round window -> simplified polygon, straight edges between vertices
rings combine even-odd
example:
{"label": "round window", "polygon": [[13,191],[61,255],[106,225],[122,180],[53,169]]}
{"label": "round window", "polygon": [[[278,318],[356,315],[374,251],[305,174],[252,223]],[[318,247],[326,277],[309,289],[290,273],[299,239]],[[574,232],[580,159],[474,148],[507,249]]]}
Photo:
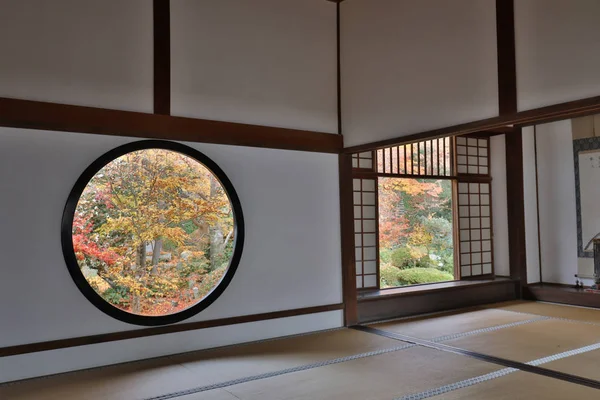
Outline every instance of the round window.
{"label": "round window", "polygon": [[127,144],[106,153],[88,167],[76,183],[67,201],[62,220],[62,248],[70,274],[83,294],[102,311],[124,322],[142,325],[159,325],[177,322],[194,315],[212,303],[224,290],[231,280],[239,262],[243,246],[244,228],[241,206],[234,188],[225,174],[212,160],[192,148],[173,142],[148,140]]}

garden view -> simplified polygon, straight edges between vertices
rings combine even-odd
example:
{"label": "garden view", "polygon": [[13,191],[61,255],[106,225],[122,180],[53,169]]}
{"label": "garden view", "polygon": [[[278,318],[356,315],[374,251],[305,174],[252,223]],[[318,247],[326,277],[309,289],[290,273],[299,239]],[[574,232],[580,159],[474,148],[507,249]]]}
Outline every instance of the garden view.
{"label": "garden view", "polygon": [[385,178],[379,177],[379,240],[380,262],[380,287],[385,288],[409,285],[454,280],[454,262],[452,216],[452,184],[450,180],[433,179]]}
{"label": "garden view", "polygon": [[126,154],[110,162],[93,177],[84,190],[77,205],[72,228],[74,251],[81,270],[87,281],[102,298],[116,307],[134,314],[155,316],[178,312],[197,303],[218,284],[228,267],[232,252],[235,233],[231,204],[221,184],[205,166],[192,158],[177,152],[163,149],[146,149]]}

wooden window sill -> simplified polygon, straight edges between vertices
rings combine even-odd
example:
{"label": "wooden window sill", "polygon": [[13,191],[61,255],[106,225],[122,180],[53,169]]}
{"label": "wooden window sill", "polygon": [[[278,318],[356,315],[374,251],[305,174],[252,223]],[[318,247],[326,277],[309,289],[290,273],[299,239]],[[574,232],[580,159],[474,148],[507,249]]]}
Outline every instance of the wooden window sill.
{"label": "wooden window sill", "polygon": [[376,300],[387,298],[424,294],[434,292],[450,291],[466,287],[491,285],[500,284],[504,284],[515,280],[505,277],[495,277],[495,278],[476,280],[460,280],[427,284],[409,286],[359,292],[357,301],[362,302]]}

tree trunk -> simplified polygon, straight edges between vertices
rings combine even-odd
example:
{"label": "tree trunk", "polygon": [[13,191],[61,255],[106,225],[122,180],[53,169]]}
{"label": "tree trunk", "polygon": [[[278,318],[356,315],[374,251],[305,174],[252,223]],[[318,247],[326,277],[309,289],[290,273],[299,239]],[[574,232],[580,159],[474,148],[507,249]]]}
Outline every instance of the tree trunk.
{"label": "tree trunk", "polygon": [[145,270],[146,264],[146,244],[147,243],[143,242],[139,245],[138,250],[138,265],[142,271],[142,274]]}
{"label": "tree trunk", "polygon": [[139,314],[141,312],[140,301],[140,297],[137,295],[133,294],[132,297],[131,308],[131,312],[135,314]]}
{"label": "tree trunk", "polygon": [[[209,226],[209,238],[210,242],[209,247],[210,270],[212,271],[218,267],[218,260],[219,256],[223,249],[223,241],[224,243],[222,228],[218,223],[213,226]],[[210,179],[211,183],[210,190],[210,197],[211,199],[217,196],[219,185],[215,178],[211,176]]]}
{"label": "tree trunk", "polygon": [[[141,273],[142,275],[146,273],[145,269],[146,267],[146,243],[142,241],[138,248],[138,266],[139,270],[137,272],[138,277]],[[141,304],[140,296],[133,293],[132,295],[131,308],[131,312],[134,313],[139,314],[141,310]]]}
{"label": "tree trunk", "polygon": [[223,236],[222,231],[220,226],[217,226],[210,228],[210,245],[209,249],[210,261],[210,270],[215,270],[218,266],[218,259],[221,254],[223,246]]}
{"label": "tree trunk", "polygon": [[152,267],[153,265],[152,273],[156,275],[157,269],[156,267],[160,259],[160,256],[163,244],[163,240],[164,239],[160,238],[155,240],[153,252],[152,257]]}

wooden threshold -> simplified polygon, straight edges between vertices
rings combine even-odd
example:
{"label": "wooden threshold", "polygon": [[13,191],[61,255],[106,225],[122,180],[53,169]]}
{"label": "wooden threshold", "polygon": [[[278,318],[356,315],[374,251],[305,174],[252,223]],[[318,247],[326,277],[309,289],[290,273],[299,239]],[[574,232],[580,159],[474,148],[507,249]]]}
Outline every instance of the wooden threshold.
{"label": "wooden threshold", "polygon": [[71,105],[7,98],[0,97],[0,126],[18,128],[133,137],[185,141],[255,147],[283,149],[327,153],[340,153],[343,147],[343,139],[341,135],[301,130],[181,117]]}
{"label": "wooden threshold", "polygon": [[344,304],[331,304],[327,305],[248,315],[219,319],[178,324],[133,330],[78,337],[10,346],[0,348],[0,358],[4,357],[80,346],[145,337],[216,327],[275,319],[340,310],[344,309]]}
{"label": "wooden threshold", "polygon": [[529,284],[524,290],[524,295],[526,299],[531,300],[566,304],[570,305],[600,308],[600,294],[587,292],[582,289],[577,289],[570,285],[547,283]]}

